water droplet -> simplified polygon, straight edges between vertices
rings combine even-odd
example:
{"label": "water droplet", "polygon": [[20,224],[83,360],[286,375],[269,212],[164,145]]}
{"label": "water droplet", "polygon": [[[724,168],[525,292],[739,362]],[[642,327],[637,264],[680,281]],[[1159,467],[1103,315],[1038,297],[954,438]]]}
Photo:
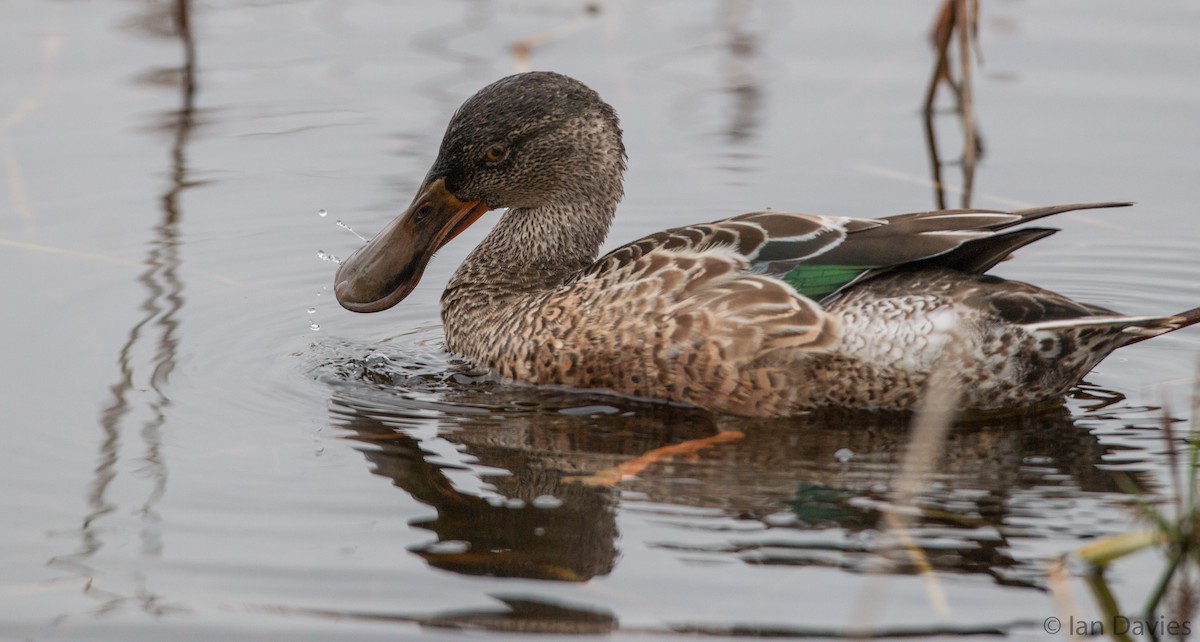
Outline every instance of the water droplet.
{"label": "water droplet", "polygon": [[317,311],[315,307],[310,307],[305,311],[309,314],[313,314]]}
{"label": "water droplet", "polygon": [[382,353],[377,352],[371,354],[365,359],[364,364],[368,367],[376,367],[383,366],[390,362],[390,359]]}
{"label": "water droplet", "polygon": [[317,253],[318,258],[322,260],[333,262],[336,264],[340,264],[342,260],[335,255],[327,253],[322,250],[318,250]]}
{"label": "water droplet", "polygon": [[318,211],[318,216],[322,217],[326,217],[328,213],[326,209],[321,209],[319,210]]}
{"label": "water droplet", "polygon": [[337,225],[353,234],[362,241],[367,242],[365,241],[369,240],[360,235],[349,226],[339,219],[336,222]]}
{"label": "water droplet", "polygon": [[540,537],[545,535],[545,528],[541,527],[535,527],[533,531],[533,535]]}
{"label": "water droplet", "polygon": [[839,462],[844,464],[849,462],[855,455],[853,451],[847,448],[842,448],[835,451],[834,456]]}
{"label": "water droplet", "polygon": [[318,331],[320,328],[319,324],[315,322],[314,322],[310,324],[310,329],[314,331]]}

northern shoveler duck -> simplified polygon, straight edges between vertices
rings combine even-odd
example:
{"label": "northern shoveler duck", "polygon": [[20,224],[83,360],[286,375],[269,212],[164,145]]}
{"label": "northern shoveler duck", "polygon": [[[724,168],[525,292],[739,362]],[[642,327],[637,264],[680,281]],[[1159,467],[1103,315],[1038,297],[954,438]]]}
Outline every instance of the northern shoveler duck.
{"label": "northern shoveler duck", "polygon": [[946,368],[961,385],[960,407],[981,410],[1035,406],[1057,401],[1089,370],[1116,348],[1200,321],[1197,309],[1174,316],[1126,316],[1029,285],[984,274],[1016,249],[1053,233],[1055,229],[1017,226],[1069,210],[1125,206],[1129,203],[1088,203],[1016,211],[946,210],[867,219],[766,211],[664,231],[633,242],[596,259],[622,195],[625,152],[615,110],[584,84],[558,73],[529,72],[500,79],[469,98],[451,118],[436,159],[409,209],[339,266],[334,289],[341,306],[356,312],[377,312],[397,304],[414,289],[432,255],[490,209],[508,210],[457,271],[441,297],[446,347],[509,380],[590,389],[691,404],[719,412],[750,416],[784,416],[816,408],[909,409],[918,404],[935,369]]}

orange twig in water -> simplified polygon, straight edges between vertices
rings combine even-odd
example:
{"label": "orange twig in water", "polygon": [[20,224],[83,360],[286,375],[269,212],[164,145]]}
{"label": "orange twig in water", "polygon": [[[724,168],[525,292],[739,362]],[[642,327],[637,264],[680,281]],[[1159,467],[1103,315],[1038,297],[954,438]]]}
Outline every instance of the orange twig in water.
{"label": "orange twig in water", "polygon": [[611,486],[635,476],[653,464],[671,460],[680,455],[694,455],[701,451],[723,443],[738,441],[744,438],[744,433],[735,431],[719,433],[710,437],[685,441],[680,443],[651,450],[640,456],[616,466],[599,471],[591,475],[567,477],[563,481],[580,483],[587,486],[600,487]]}

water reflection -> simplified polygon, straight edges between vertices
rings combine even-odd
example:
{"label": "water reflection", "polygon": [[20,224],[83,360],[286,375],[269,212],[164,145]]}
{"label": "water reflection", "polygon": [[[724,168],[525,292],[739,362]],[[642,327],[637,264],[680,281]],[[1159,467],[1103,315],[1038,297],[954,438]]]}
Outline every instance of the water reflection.
{"label": "water reflection", "polygon": [[[859,571],[917,572],[908,559],[896,556],[879,535],[880,516],[896,508],[887,503],[909,435],[906,416],[853,413],[833,413],[781,420],[748,420],[720,417],[693,409],[500,385],[459,373],[436,379],[408,377],[400,388],[333,378],[332,422],[359,442],[372,470],[436,511],[435,517],[412,522],[436,538],[412,551],[434,567],[464,574],[583,581],[613,572],[619,556],[617,518],[619,511],[646,511],[689,532],[689,537],[654,545],[666,554],[694,560],[731,561],[767,566],[831,566]],[[1121,528],[1091,517],[1072,524],[1055,506],[1083,506],[1090,513],[1111,503],[1122,490],[1101,463],[1108,450],[1063,407],[1049,414],[964,423],[951,432],[936,477],[920,497],[912,534],[938,572],[983,574],[1006,586],[1043,587],[1041,560],[1014,558],[1012,539],[1062,537],[1067,527],[1072,541]],[[704,445],[678,456],[646,456],[680,444]],[[711,533],[704,544],[695,543],[696,532]]]}
{"label": "water reflection", "polygon": [[725,105],[720,128],[716,133],[721,139],[718,169],[735,174],[729,180],[732,185],[744,184],[747,173],[755,170],[754,162],[762,156],[757,146],[766,99],[761,52],[765,31],[758,23],[766,22],[765,9],[758,3],[748,0],[725,0],[717,5],[714,30],[718,40],[712,48],[716,55],[718,85],[710,91]]}
{"label": "water reflection", "polygon": [[[356,437],[377,447],[363,450],[375,473],[388,478],[416,499],[436,509],[436,517],[412,522],[413,526],[434,532],[437,541],[412,551],[433,566],[462,574],[581,581],[611,572],[615,563],[617,531],[613,511],[615,500],[611,492],[563,482],[554,469],[526,470],[525,474],[488,478],[495,491],[486,498],[457,489],[440,465],[430,462],[419,441],[368,417],[347,413],[343,428],[354,431]],[[522,467],[521,449],[483,442],[473,445],[472,454],[491,465]]]}
{"label": "water reflection", "polygon": [[[139,522],[140,554],[144,557],[159,557],[162,552],[161,518],[155,509],[165,492],[169,472],[162,454],[161,432],[171,401],[167,389],[168,380],[177,363],[179,313],[184,304],[184,284],[180,275],[179,230],[183,215],[178,198],[189,185],[185,150],[195,124],[196,54],[192,33],[190,0],[177,0],[153,5],[132,22],[138,31],[152,36],[177,38],[183,49],[183,61],[179,68],[147,74],[143,80],[160,85],[165,78],[176,78],[180,94],[180,108],[170,114],[167,127],[173,134],[170,147],[167,188],[160,197],[161,218],[155,225],[142,271],[136,279],[145,291],[140,319],[132,326],[117,356],[117,382],[110,387],[111,399],[100,415],[99,424],[103,434],[94,476],[86,494],[87,513],[80,529],[81,545],[76,552],[51,559],[50,564],[68,567],[86,578],[85,593],[101,602],[98,612],[110,611],[131,600],[148,613],[161,614],[172,609],[144,585],[144,578],[135,578],[138,585],[131,596],[98,586],[96,571],[87,562],[106,545],[100,521],[118,509],[119,502],[110,499],[110,485],[120,472],[123,433],[131,418],[146,416],[137,435],[143,449],[134,463],[138,479],[147,480],[143,498],[135,510]],[[149,358],[139,362],[139,352],[149,344]],[[139,390],[148,388],[150,395],[142,401]]]}
{"label": "water reflection", "polygon": [[[601,635],[613,633],[619,629],[617,617],[610,611],[543,600],[527,596],[490,595],[501,605],[490,608],[456,609],[434,614],[419,614],[277,607],[263,609],[273,612],[290,613],[328,619],[353,619],[362,621],[417,624],[423,627],[436,630],[481,631],[532,634]],[[646,632],[661,635],[672,631],[659,629]]]}
{"label": "water reflection", "polygon": [[721,46],[720,73],[723,91],[730,96],[729,122],[724,129],[728,144],[748,147],[752,143],[759,127],[764,100],[764,94],[760,74],[761,61],[757,60],[762,34],[749,27],[756,4],[750,0],[727,0],[718,6],[718,27],[723,39]]}
{"label": "water reflection", "polygon": [[[451,113],[461,104],[462,96],[458,88],[462,86],[482,86],[493,79],[492,59],[469,51],[457,43],[461,41],[468,41],[491,28],[496,19],[497,4],[475,0],[463,4],[463,13],[441,25],[410,34],[411,47],[416,55],[432,57],[437,63],[445,63],[446,71],[433,74],[412,84],[411,91],[414,97],[431,102],[435,107],[430,112],[437,115],[433,121],[420,124],[396,133],[397,147],[395,153],[402,158],[419,163],[427,162],[430,149],[436,149],[445,123],[443,115]],[[397,202],[409,199],[418,186],[421,175],[415,171],[410,173],[388,172],[382,180],[388,183],[392,197],[374,206],[378,210],[391,211]],[[441,69],[442,65],[430,65],[431,70]]]}
{"label": "water reflection", "polygon": [[[962,170],[962,187],[958,190],[961,198],[960,207],[971,208],[976,163],[983,153],[982,144],[975,117],[972,73],[978,45],[978,0],[944,0],[935,19],[931,37],[935,51],[933,71],[926,91],[923,121],[937,209],[947,208],[947,188],[943,182],[943,167],[956,163]],[[962,144],[962,156],[956,161],[946,161],[941,158],[937,140],[937,115],[935,107],[938,90],[943,85],[950,91],[955,101],[954,115],[961,130]],[[957,45],[957,69],[953,63],[955,45]]]}

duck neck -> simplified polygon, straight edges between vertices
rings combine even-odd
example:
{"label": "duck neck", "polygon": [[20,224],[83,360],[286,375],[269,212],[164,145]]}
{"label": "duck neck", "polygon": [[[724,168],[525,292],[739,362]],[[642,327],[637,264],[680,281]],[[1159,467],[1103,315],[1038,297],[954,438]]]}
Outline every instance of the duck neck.
{"label": "duck neck", "polygon": [[500,296],[527,294],[554,288],[570,279],[594,262],[611,224],[619,196],[601,202],[575,200],[533,208],[514,208],[507,210],[494,228],[466,259],[449,283],[443,297],[444,307],[454,299],[469,292],[476,297],[483,288],[493,299]]}

